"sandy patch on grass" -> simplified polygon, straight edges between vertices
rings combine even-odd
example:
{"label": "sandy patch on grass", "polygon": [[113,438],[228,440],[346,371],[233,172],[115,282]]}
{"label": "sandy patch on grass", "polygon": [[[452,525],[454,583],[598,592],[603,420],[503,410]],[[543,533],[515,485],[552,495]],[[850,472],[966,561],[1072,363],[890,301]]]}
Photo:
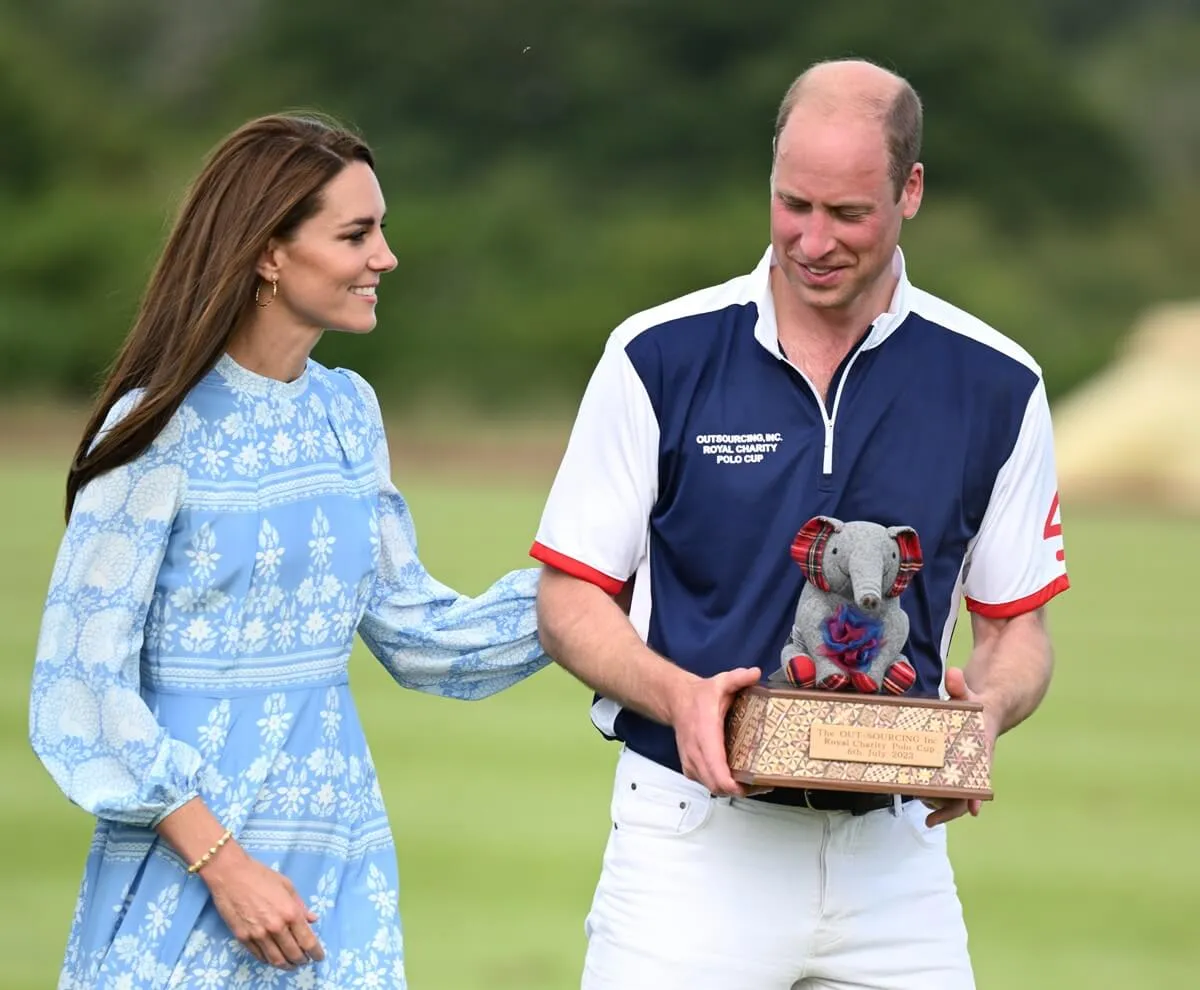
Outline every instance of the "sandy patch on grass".
{"label": "sandy patch on grass", "polygon": [[1054,407],[1056,446],[1063,503],[1127,503],[1189,513],[1200,513],[1200,302],[1164,305],[1147,314],[1127,339],[1122,352],[1112,366]]}

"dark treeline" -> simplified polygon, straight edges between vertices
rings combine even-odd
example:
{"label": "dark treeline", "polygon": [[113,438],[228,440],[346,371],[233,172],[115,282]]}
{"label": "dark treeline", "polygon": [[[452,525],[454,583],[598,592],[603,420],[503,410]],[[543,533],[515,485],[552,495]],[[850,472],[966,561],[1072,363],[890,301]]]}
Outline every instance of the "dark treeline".
{"label": "dark treeline", "polygon": [[1139,311],[1161,299],[1189,294],[1200,259],[1200,0],[1025,0],[968,6],[951,0],[814,5],[718,0],[365,0],[337,6],[315,0],[214,0],[167,5],[147,0],[10,0],[0,14],[0,246],[0,384],[78,397],[88,394],[124,332],[172,209],[206,147],[248,116],[284,108],[319,107],[360,127],[379,153],[391,238],[402,265],[384,284],[377,332],[363,341],[326,336],[317,357],[367,368],[394,407],[436,391],[484,405],[533,405],[576,396],[607,332],[629,312],[752,267],[765,244],[771,130],[779,97],[793,77],[814,58],[870,56],[911,78],[926,105],[927,202],[903,240],[915,280],[988,319],[1035,351],[1057,396],[1103,366]]}

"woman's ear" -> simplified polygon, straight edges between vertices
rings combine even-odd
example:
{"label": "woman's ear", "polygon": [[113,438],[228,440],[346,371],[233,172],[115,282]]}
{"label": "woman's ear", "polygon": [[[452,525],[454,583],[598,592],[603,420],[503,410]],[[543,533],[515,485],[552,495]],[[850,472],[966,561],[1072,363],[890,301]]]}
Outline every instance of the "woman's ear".
{"label": "woman's ear", "polygon": [[266,282],[279,281],[282,258],[281,246],[273,237],[260,255],[256,264],[256,273]]}

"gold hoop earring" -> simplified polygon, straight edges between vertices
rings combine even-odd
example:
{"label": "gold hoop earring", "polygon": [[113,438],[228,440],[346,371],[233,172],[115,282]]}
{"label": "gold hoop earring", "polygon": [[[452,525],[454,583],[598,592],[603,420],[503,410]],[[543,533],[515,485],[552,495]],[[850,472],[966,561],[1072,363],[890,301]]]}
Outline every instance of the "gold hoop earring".
{"label": "gold hoop earring", "polygon": [[260,301],[260,293],[263,282],[260,282],[256,287],[254,299],[256,305],[260,308],[265,308],[273,302],[277,294],[278,278],[273,278],[270,283],[272,290],[270,298],[264,303]]}

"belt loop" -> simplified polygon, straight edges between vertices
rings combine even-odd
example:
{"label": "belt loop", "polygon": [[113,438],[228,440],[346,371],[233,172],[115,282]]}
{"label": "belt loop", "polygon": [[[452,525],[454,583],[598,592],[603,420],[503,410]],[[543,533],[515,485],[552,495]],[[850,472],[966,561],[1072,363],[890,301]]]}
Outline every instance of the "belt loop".
{"label": "belt loop", "polygon": [[893,817],[899,817],[902,810],[902,796],[898,793],[893,796],[893,802],[890,811]]}

